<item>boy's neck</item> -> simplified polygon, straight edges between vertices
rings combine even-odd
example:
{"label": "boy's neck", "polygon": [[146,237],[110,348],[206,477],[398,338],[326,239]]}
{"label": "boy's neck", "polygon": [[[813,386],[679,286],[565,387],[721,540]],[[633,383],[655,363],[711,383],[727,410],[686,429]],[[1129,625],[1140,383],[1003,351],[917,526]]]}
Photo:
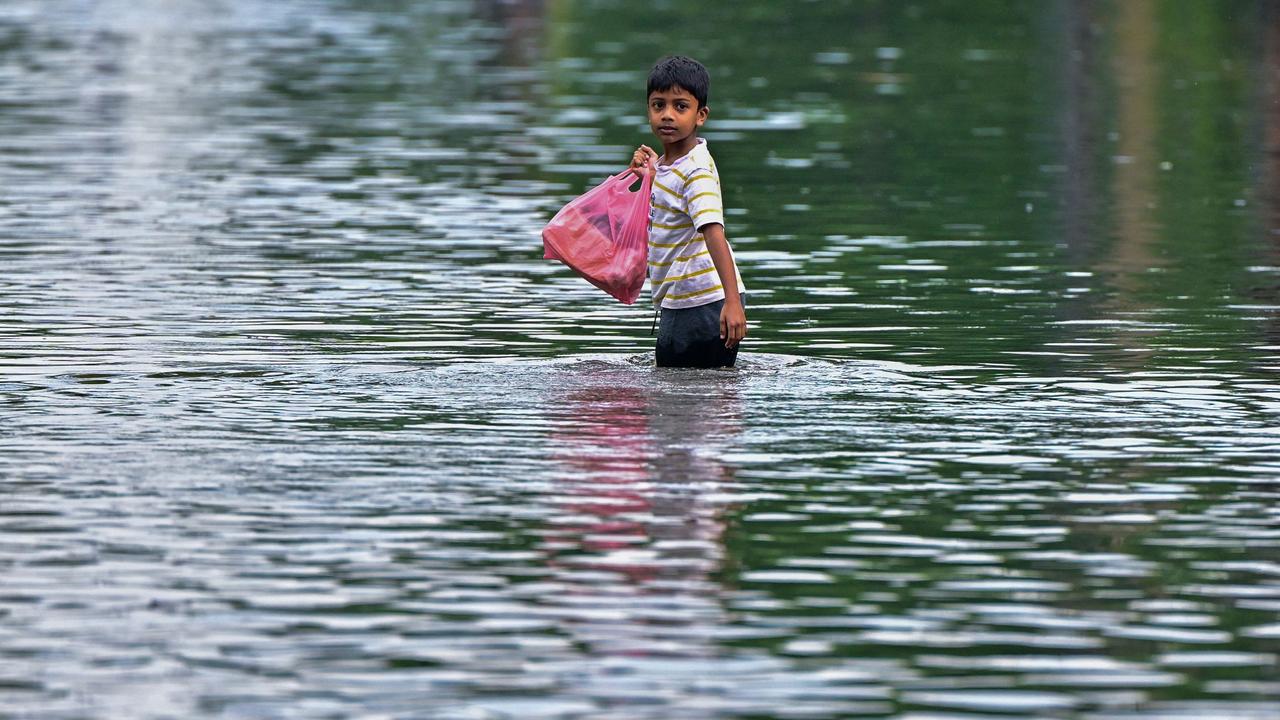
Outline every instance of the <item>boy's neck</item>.
{"label": "boy's neck", "polygon": [[664,144],[664,155],[660,160],[662,164],[670,165],[686,155],[696,147],[699,139],[696,132],[679,141],[671,144]]}

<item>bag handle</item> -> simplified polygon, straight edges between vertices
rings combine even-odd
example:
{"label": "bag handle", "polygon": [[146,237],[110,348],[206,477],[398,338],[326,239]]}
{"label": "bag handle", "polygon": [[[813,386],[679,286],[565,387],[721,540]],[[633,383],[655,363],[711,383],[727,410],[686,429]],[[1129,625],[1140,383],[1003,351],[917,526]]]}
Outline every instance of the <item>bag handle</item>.
{"label": "bag handle", "polygon": [[651,187],[657,171],[653,163],[651,162],[646,165],[644,172],[638,172],[636,168],[629,168],[621,173],[610,178],[611,183],[620,184],[624,183],[629,192],[631,187],[635,183],[637,176],[641,181],[641,188],[635,192],[642,192]]}

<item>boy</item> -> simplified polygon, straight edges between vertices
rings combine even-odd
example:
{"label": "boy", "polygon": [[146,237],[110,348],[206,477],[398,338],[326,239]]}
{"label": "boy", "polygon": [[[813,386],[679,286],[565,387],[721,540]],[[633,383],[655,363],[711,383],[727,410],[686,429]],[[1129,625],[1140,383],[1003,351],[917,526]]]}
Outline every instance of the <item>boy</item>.
{"label": "boy", "polygon": [[739,344],[747,332],[742,296],[744,292],[732,252],[725,235],[719,177],[705,141],[697,136],[708,115],[709,75],[703,65],[684,56],[669,56],[657,62],[648,76],[648,117],[651,129],[664,145],[663,156],[643,144],[634,152],[631,167],[637,174],[657,163],[651,198],[648,262],[653,301],[662,311],[655,350],[658,367],[732,367],[735,362]]}

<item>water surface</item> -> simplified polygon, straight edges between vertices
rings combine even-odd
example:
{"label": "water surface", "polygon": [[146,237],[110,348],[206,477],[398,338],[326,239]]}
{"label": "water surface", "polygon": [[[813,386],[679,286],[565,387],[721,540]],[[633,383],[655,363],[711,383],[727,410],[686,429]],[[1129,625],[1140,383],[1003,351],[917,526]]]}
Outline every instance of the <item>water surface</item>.
{"label": "water surface", "polygon": [[[568,718],[1274,718],[1280,698],[1280,383],[1277,145],[1280,51],[1274,2],[956,3],[665,4],[196,0],[12,1],[0,9],[0,717],[22,718],[209,717]],[[620,306],[540,255],[539,228],[563,202],[618,168],[647,136],[641,107],[645,68],[672,47],[662,15],[686,23],[714,77],[707,136],[724,177],[730,234],[750,293],[751,338],[735,372],[654,369],[647,308]]]}

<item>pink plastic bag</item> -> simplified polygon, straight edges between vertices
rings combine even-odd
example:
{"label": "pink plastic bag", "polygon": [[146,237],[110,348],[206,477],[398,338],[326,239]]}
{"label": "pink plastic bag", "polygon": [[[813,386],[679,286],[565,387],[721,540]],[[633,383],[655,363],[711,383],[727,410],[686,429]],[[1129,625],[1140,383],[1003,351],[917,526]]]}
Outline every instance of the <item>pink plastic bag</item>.
{"label": "pink plastic bag", "polygon": [[626,304],[634,303],[641,291],[647,272],[648,217],[653,174],[644,172],[638,192],[628,189],[638,181],[630,170],[610,178],[570,202],[557,213],[542,231],[545,258],[562,262],[592,284]]}

